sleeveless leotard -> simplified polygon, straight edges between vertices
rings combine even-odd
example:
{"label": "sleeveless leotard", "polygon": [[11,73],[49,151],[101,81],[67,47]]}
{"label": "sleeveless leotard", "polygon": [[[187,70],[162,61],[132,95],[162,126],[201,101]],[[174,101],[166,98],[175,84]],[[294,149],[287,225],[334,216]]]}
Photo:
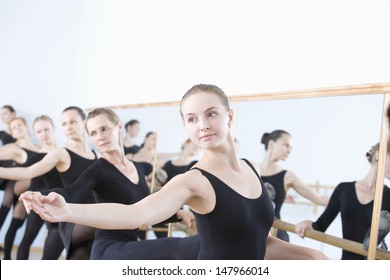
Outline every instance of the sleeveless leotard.
{"label": "sleeveless leotard", "polygon": [[[27,221],[24,234],[18,248],[17,255],[17,259],[28,260],[31,245],[38,234],[43,224],[45,223],[48,230],[45,241],[42,259],[49,259],[51,260],[58,259],[64,247],[58,231],[58,223],[50,223],[42,220],[33,210],[26,218]],[[63,186],[60,175],[57,169],[53,168],[48,172],[40,176],[32,178],[29,188],[29,191],[38,191],[42,192],[54,188],[62,188]],[[38,153],[31,158],[31,165],[43,159],[48,153]]]}
{"label": "sleeveless leotard", "polygon": [[163,169],[167,172],[167,177],[166,181],[168,182],[170,180],[175,176],[179,174],[185,173],[187,171],[194,165],[198,162],[194,160],[187,165],[174,165],[171,160],[170,160],[166,162],[162,168]]}
{"label": "sleeveless leotard", "polygon": [[[64,172],[60,173],[62,182],[64,186],[68,186],[77,180],[82,173],[97,159],[96,153],[92,150],[95,155],[94,159],[85,158],[70,150],[66,148],[66,150],[69,154],[71,159],[71,164],[68,170]],[[70,255],[72,232],[73,234],[74,224],[70,223],[62,222],[59,224],[60,234],[67,252],[67,257]],[[73,200],[67,202],[78,203],[94,203],[94,198],[91,193],[87,193],[86,196],[81,195],[79,196],[75,196]]]}
{"label": "sleeveless leotard", "polygon": [[190,170],[199,170],[209,181],[215,191],[216,199],[215,207],[210,213],[204,214],[193,213],[195,214],[198,232],[201,240],[201,248],[198,259],[264,259],[268,235],[274,219],[274,214],[273,205],[260,177],[250,162],[244,159],[256,174],[261,184],[262,192],[259,198],[249,199],[240,195],[218,178],[212,174],[204,170],[195,167]]}
{"label": "sleeveless leotard", "polygon": [[[267,189],[272,190],[273,190],[274,197],[273,201],[275,204],[275,216],[277,219],[281,219],[281,215],[280,214],[282,206],[286,197],[286,192],[284,184],[284,178],[287,171],[288,170],[284,170],[280,172],[273,175],[267,176],[261,176],[262,179]],[[283,230],[278,229],[277,232],[277,237],[282,240],[289,242],[289,236],[287,232]]]}

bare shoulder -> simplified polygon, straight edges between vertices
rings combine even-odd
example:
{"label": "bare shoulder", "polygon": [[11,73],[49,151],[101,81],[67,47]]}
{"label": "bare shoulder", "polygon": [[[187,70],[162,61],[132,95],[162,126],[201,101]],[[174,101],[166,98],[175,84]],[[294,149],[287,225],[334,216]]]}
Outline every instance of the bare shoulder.
{"label": "bare shoulder", "polygon": [[289,185],[292,184],[296,183],[301,180],[300,179],[295,172],[291,171],[292,170],[287,170],[286,174],[285,175],[285,183]]}
{"label": "bare shoulder", "polygon": [[21,148],[15,143],[9,143],[5,145],[1,147],[0,146],[0,150],[6,151],[9,150],[21,150]]}
{"label": "bare shoulder", "polygon": [[70,162],[70,156],[67,150],[63,147],[59,147],[49,152],[45,157],[47,160],[54,161],[57,163],[63,163]]}
{"label": "bare shoulder", "polygon": [[62,157],[70,154],[68,152],[64,147],[59,147],[49,152],[50,155],[53,155],[57,157]]}
{"label": "bare shoulder", "polygon": [[199,195],[199,193],[203,193],[204,189],[207,184],[209,184],[208,180],[203,176],[199,170],[190,170],[186,172],[173,177],[167,185],[177,186],[181,188],[185,188],[190,191],[193,195]]}

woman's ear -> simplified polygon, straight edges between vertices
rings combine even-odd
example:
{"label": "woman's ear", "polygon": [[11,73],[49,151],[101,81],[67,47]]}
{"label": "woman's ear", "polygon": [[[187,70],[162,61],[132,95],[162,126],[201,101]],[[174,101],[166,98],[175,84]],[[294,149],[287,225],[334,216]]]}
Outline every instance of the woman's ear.
{"label": "woman's ear", "polygon": [[234,118],[234,114],[232,110],[233,109],[229,109],[228,114],[228,127],[230,128],[232,124]]}

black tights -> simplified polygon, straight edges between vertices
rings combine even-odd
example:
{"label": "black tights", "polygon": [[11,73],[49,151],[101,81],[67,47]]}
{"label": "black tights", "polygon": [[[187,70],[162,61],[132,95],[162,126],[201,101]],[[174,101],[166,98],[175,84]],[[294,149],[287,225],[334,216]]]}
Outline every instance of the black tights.
{"label": "black tights", "polygon": [[17,201],[17,197],[15,197],[13,190],[14,185],[16,181],[7,181],[6,180],[3,200],[0,209],[0,229],[1,229],[6,219],[10,209],[15,202]]}
{"label": "black tights", "polygon": [[[44,223],[44,222],[35,212],[31,212],[27,217],[27,221],[26,228],[24,235],[18,249],[17,254],[17,260],[26,260],[29,258],[30,248],[32,244],[37,236]],[[52,224],[45,221],[48,231],[47,236],[45,240],[43,251],[42,260],[54,260],[58,259],[62,252],[64,248],[62,240],[59,233],[58,224]]]}
{"label": "black tights", "polygon": [[75,224],[72,232],[71,243],[68,254],[67,259],[74,260],[86,260],[90,259],[90,255],[93,241],[94,237],[95,229],[93,228],[81,225]]}

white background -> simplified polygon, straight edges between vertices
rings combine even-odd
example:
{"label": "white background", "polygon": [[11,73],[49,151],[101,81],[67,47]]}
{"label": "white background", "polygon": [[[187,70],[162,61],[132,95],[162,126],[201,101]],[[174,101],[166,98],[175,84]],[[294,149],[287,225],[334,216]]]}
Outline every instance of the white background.
{"label": "white background", "polygon": [[[140,1],[66,0],[12,1],[0,0],[0,105],[10,104],[31,123],[36,115],[47,114],[55,120],[60,145],[66,143],[60,128],[60,113],[66,106],[75,105],[85,108],[98,106],[135,104],[147,102],[176,101],[193,85],[199,83],[212,83],[218,85],[229,95],[233,95],[383,82],[389,82],[390,46],[388,36],[390,1],[304,1],[206,1],[150,0]],[[367,149],[379,139],[381,105],[371,99],[356,103],[339,99],[328,112],[304,102],[296,106],[294,101],[282,102],[283,110],[268,112],[266,108],[243,111],[244,105],[237,105],[237,121],[236,134],[240,142],[240,155],[259,162],[263,148],[259,143],[262,133],[280,128],[288,130],[294,138],[294,150],[286,166],[297,172],[309,184],[316,180],[332,184],[341,181],[363,177],[368,167],[363,157]],[[161,135],[159,146],[167,150],[175,150],[186,138],[179,118],[156,124],[156,113],[129,113],[122,113],[124,123],[135,116],[144,124],[138,142],[142,142],[144,132],[158,128]],[[341,120],[344,130],[338,126],[330,133],[340,133],[341,137],[331,139],[323,132],[339,122],[342,117],[350,115],[353,109],[354,118]],[[305,130],[304,126],[315,116],[317,125]],[[294,106],[294,114],[305,121],[295,121],[289,111]],[[6,224],[1,230],[0,243],[5,234]],[[310,116],[301,112],[312,109]],[[167,112],[164,116],[175,115]]]}

